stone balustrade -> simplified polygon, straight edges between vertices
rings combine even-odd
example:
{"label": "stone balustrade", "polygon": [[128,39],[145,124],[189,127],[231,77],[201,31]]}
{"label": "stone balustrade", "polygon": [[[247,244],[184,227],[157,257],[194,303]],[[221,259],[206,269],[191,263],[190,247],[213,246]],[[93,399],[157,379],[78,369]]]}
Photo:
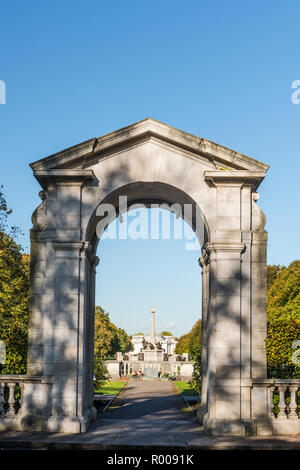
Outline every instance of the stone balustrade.
{"label": "stone balustrade", "polygon": [[275,380],[273,385],[270,387],[271,399],[274,405],[272,409],[271,407],[270,413],[278,419],[299,419],[300,409],[298,394],[300,390],[300,381],[295,382],[288,381],[288,380],[284,382]]}
{"label": "stone balustrade", "polygon": [[296,434],[300,432],[300,379],[253,379],[252,384],[252,394],[251,398],[252,412],[252,417],[257,421],[257,433],[262,435],[271,434]]}
{"label": "stone balustrade", "polygon": [[36,390],[38,396],[38,388],[43,382],[42,377],[25,375],[0,375],[0,430],[13,429],[19,429],[19,423],[23,412],[25,392],[30,392],[26,394],[32,397],[32,401],[34,401],[34,390]]}
{"label": "stone balustrade", "polygon": [[13,416],[19,413],[22,403],[22,398],[24,394],[24,381],[21,376],[13,375],[5,375],[0,377],[0,416],[3,417],[4,415],[9,416]]}

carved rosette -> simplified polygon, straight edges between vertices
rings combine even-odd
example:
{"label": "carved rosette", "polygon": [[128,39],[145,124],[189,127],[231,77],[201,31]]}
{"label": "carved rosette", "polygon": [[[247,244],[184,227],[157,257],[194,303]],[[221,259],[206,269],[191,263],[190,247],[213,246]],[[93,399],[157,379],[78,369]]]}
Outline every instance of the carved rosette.
{"label": "carved rosette", "polygon": [[39,193],[39,197],[40,197],[42,201],[40,205],[36,208],[32,215],[32,218],[33,228],[39,230],[45,230],[47,227],[47,195],[46,191],[40,191]]}

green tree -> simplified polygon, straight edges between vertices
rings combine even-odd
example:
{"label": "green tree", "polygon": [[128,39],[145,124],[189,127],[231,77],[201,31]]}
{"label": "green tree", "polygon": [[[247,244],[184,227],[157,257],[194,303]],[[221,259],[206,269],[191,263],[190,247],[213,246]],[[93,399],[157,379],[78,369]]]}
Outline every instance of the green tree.
{"label": "green tree", "polygon": [[108,372],[107,368],[105,364],[105,360],[103,358],[95,356],[94,361],[94,388],[95,390],[99,390],[110,379],[110,376]]}
{"label": "green tree", "polygon": [[0,231],[3,232],[7,232],[8,222],[8,218],[12,211],[11,209],[8,209],[7,202],[4,194],[2,190],[3,190],[3,186],[1,186],[0,189]]}
{"label": "green tree", "polygon": [[199,354],[201,357],[202,345],[201,347],[202,335],[202,321],[200,318],[194,325],[190,332],[180,337],[178,342],[176,346],[175,352],[178,354],[189,353],[190,359],[195,360],[196,356],[199,360]]}
{"label": "green tree", "polygon": [[105,359],[113,358],[116,352],[120,351],[124,353],[129,351],[133,349],[133,346],[131,342],[130,338],[124,330],[115,326],[109,319],[109,314],[104,311],[101,307],[97,306],[95,309],[95,350],[94,352],[96,357],[101,357]]}
{"label": "green tree", "polygon": [[195,324],[192,329],[190,333],[189,348],[189,355],[192,361],[193,360],[197,360],[195,359],[201,357],[202,349],[202,321],[200,318]]}
{"label": "green tree", "polygon": [[173,334],[171,332],[167,331],[162,331],[160,334],[160,335],[165,336],[173,336]]}
{"label": "green tree", "polygon": [[269,271],[271,274],[269,282],[267,311],[268,327],[266,342],[266,346],[269,374],[284,378],[291,377],[295,378],[300,376],[300,369],[299,365],[295,364],[292,359],[295,352],[293,345],[294,341],[300,339],[300,260],[296,260],[287,267],[274,267],[278,270]]}
{"label": "green tree", "polygon": [[117,329],[113,323],[109,320],[109,314],[104,312],[102,308],[96,305],[95,312],[95,336],[94,351],[95,357],[100,357],[105,359],[112,358],[114,353],[117,349],[118,345],[118,338],[116,332]]}
{"label": "green tree", "polygon": [[176,343],[175,353],[177,354],[188,353],[189,351],[189,345],[190,333],[186,333],[188,334],[182,335],[179,339],[177,345]]}
{"label": "green tree", "polygon": [[283,378],[300,378],[300,367],[293,363],[293,354],[295,350],[292,347],[293,343],[300,338],[300,323],[292,319],[288,320],[275,320],[270,322],[268,326],[267,345],[268,366],[270,375]]}
{"label": "green tree", "polygon": [[278,274],[280,270],[284,268],[283,266],[277,265],[268,265],[267,268],[267,289],[268,291],[273,284],[276,279]]}
{"label": "green tree", "polygon": [[120,352],[125,353],[133,350],[133,345],[130,338],[123,328],[117,328],[117,334],[119,342],[119,351],[122,351]]}
{"label": "green tree", "polygon": [[198,351],[198,352],[194,358],[194,364],[193,369],[192,378],[189,382],[189,383],[194,390],[196,390],[200,397],[201,393],[202,376],[201,367],[201,351]]}
{"label": "green tree", "polygon": [[0,190],[0,340],[3,341],[6,347],[6,357],[5,363],[1,368],[1,373],[12,374],[19,373],[26,373],[27,340],[28,330],[28,309],[30,276],[30,266],[29,255],[25,255],[20,245],[18,245],[14,239],[20,231],[15,227],[8,227],[8,217],[12,211],[8,209],[4,194]]}

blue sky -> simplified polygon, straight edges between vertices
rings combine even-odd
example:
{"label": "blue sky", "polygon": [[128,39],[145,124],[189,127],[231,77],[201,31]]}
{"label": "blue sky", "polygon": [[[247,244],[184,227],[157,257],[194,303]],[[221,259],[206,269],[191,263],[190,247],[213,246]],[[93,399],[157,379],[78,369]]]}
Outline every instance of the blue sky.
{"label": "blue sky", "polygon": [[[296,1],[185,1],[170,0],[130,1],[13,1],[1,1],[0,36],[0,80],[5,81],[7,89],[6,105],[0,105],[0,135],[1,181],[10,206],[15,210],[10,220],[22,228],[25,234],[21,241],[28,251],[31,213],[38,204],[39,185],[33,178],[28,163],[95,136],[99,136],[149,116],[196,135],[209,139],[269,164],[270,169],[260,189],[260,206],[266,214],[269,234],[268,263],[287,264],[299,256],[299,190],[300,106],[292,103],[292,82],[300,78],[299,27],[300,3]],[[97,300],[109,311],[113,321],[133,332],[146,324],[152,304],[157,308],[159,328],[175,322],[174,333],[181,334],[188,330],[200,314],[200,273],[195,254],[186,252],[180,242],[163,240],[134,242],[104,241],[101,250],[102,263],[99,267]]]}

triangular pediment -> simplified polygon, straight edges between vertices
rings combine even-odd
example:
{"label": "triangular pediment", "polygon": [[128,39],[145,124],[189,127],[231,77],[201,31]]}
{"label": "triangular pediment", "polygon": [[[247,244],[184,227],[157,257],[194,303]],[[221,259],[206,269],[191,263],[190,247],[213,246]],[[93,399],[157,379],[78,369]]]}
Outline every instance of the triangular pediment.
{"label": "triangular pediment", "polygon": [[148,118],[141,121],[98,138],[94,138],[34,162],[30,166],[34,171],[47,170],[70,169],[83,169],[88,168],[91,163],[137,145],[150,140],[154,140],[170,147],[170,149],[180,149],[188,155],[203,161],[205,159],[217,169],[224,167],[231,169],[266,172],[269,166],[261,162],[223,146],[174,128],[151,118]]}

